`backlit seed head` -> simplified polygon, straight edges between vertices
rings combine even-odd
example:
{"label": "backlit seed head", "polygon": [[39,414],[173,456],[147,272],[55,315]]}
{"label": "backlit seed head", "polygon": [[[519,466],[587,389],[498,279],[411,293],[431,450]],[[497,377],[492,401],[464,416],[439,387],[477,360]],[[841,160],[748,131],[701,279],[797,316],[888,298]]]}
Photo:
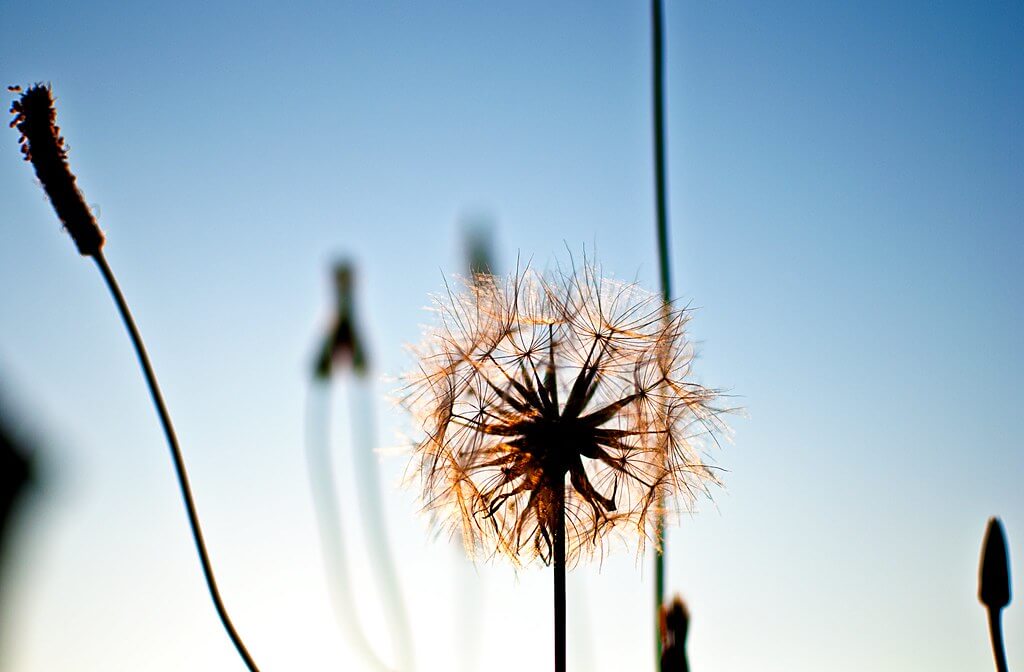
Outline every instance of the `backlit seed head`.
{"label": "backlit seed head", "polygon": [[691,381],[692,348],[685,335],[689,311],[664,304],[661,298],[634,285],[601,278],[592,267],[544,276],[530,270],[508,277],[478,276],[434,300],[437,319],[415,351],[419,366],[405,376],[402,400],[426,435],[415,447],[412,471],[419,475],[425,508],[460,532],[471,554],[505,554],[517,563],[550,562],[559,500],[564,497],[567,562],[602,552],[613,537],[638,540],[640,552],[646,539],[656,539],[655,516],[664,500],[689,505],[716,480],[715,470],[702,460],[703,447],[726,429],[715,405],[719,393]]}

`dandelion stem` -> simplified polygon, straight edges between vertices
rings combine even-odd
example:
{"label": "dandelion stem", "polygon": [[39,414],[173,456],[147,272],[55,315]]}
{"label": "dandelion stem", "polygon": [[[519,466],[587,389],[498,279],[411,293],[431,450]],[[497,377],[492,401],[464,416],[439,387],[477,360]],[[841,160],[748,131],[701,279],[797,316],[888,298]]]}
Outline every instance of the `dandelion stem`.
{"label": "dandelion stem", "polygon": [[[664,78],[663,15],[662,0],[651,0],[652,22],[652,47],[653,131],[657,233],[660,279],[663,300],[667,306],[671,300],[671,283],[669,257],[667,210],[664,116]],[[656,538],[659,542],[655,549],[654,568],[655,590],[654,626],[656,653],[655,661],[660,661],[662,649],[659,627],[664,598],[664,553],[666,548],[664,510],[664,496],[662,495],[657,503],[655,520]]]}
{"label": "dandelion stem", "polygon": [[234,627],[221,598],[206,547],[183,458],[174,429],[146,350],[129,308],[114,275],[101,251],[97,250],[92,255],[116,304],[133,344],[172,455],[176,473],[189,520],[191,530],[209,592],[219,617],[233,644],[250,672],[258,672],[257,666]]}
{"label": "dandelion stem", "polygon": [[997,672],[1007,672],[1007,664],[1003,637],[1001,616],[1002,610],[998,608],[990,607],[987,610],[990,635]]}
{"label": "dandelion stem", "polygon": [[555,672],[565,672],[566,668],[566,587],[565,564],[565,521],[564,488],[556,489],[555,513],[556,519],[553,554],[554,572]]}

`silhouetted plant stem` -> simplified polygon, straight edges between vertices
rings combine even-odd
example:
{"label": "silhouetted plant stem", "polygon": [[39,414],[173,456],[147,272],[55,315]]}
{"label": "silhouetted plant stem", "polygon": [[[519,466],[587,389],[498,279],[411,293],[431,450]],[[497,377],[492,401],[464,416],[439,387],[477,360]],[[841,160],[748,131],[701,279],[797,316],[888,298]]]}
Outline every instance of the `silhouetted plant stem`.
{"label": "silhouetted plant stem", "polygon": [[1003,637],[1001,615],[1001,609],[987,608],[990,635],[997,672],[1007,672],[1007,664]]}
{"label": "silhouetted plant stem", "polygon": [[565,563],[565,511],[564,494],[557,497],[555,504],[555,514],[557,518],[554,537],[553,561],[554,569],[554,612],[555,628],[554,632],[555,644],[555,672],[566,672],[566,586]]}
{"label": "silhouetted plant stem", "polygon": [[175,470],[186,509],[194,541],[200,560],[205,580],[219,617],[237,651],[251,672],[258,672],[257,666],[233,625],[220,595],[206,547],[183,458],[174,429],[146,350],[129,308],[114,275],[101,251],[97,250],[92,255],[116,304],[134,347],[172,455]]}
{"label": "silhouetted plant stem", "polygon": [[385,671],[389,669],[377,656],[357,619],[355,605],[352,598],[352,590],[337,492],[335,486],[329,439],[330,431],[330,381],[325,380],[314,380],[309,392],[307,415],[307,462],[315,512],[317,519],[325,568],[328,578],[328,588],[336,618],[360,656],[375,670]]}
{"label": "silhouetted plant stem", "polygon": [[[671,301],[671,286],[668,236],[665,152],[664,113],[664,64],[663,41],[663,13],[661,0],[651,0],[652,20],[652,49],[653,131],[657,235],[660,278],[662,296],[666,305]],[[656,651],[655,661],[661,660],[662,648],[659,627],[664,598],[664,555],[667,544],[665,538],[664,495],[657,504],[655,527],[659,544],[655,547],[654,572],[655,589],[654,624]]]}

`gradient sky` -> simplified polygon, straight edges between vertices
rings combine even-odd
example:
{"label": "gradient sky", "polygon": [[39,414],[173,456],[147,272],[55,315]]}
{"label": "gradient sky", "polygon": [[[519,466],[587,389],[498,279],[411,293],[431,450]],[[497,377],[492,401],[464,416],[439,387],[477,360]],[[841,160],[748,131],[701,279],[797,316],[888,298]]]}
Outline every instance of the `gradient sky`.
{"label": "gradient sky", "polygon": [[[402,437],[414,429],[384,396],[394,387],[383,378],[411,366],[402,344],[417,341],[428,294],[463,269],[459,222],[470,216],[493,218],[499,266],[508,271],[520,255],[543,267],[586,247],[610,274],[655,288],[647,4],[638,2],[398,3],[16,3],[0,0],[7,28],[0,46],[0,83],[52,82],[74,172],[108,235],[107,256],[134,308],[179,431],[225,600],[263,671],[359,669],[333,621],[325,588],[301,446],[309,359],[332,302],[327,265],[340,255],[359,263],[359,310],[372,342],[389,524],[413,618],[420,671],[450,669],[465,647],[457,580],[470,580],[479,599],[479,670],[545,670],[550,658],[550,572],[484,563],[474,573],[416,512],[415,494],[393,487],[403,473]],[[727,471],[726,486],[669,534],[668,586],[692,604],[691,663],[695,671],[992,670],[983,610],[975,600],[978,553],[987,517],[1004,517],[1019,599],[1004,612],[1010,668],[1024,668],[1024,465],[1021,253],[1024,249],[1024,6],[1018,3],[671,2],[667,8],[667,87],[671,232],[677,296],[694,305],[700,381],[732,392],[747,415],[732,418],[735,440],[710,456]],[[13,129],[0,143],[0,316],[0,386],[36,432],[45,480],[18,532],[15,561],[5,575],[3,670],[241,670],[206,596],[165,446],[128,341],[94,266],[76,254],[19,151]],[[570,576],[570,670],[645,669],[649,650],[650,564],[626,550]],[[375,636],[386,645],[373,592],[356,594]],[[351,479],[348,436],[337,432],[339,479]]]}

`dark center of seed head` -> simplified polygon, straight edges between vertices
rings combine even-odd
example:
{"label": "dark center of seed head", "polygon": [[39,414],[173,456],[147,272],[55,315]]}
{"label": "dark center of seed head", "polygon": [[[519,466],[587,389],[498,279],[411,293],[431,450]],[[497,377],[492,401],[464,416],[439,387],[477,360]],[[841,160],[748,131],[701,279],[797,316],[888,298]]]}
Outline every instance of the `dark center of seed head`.
{"label": "dark center of seed head", "polygon": [[527,429],[525,436],[530,449],[542,462],[545,472],[553,482],[559,482],[579,459],[580,455],[588,453],[588,448],[594,443],[590,430],[574,419],[556,418],[540,418]]}

